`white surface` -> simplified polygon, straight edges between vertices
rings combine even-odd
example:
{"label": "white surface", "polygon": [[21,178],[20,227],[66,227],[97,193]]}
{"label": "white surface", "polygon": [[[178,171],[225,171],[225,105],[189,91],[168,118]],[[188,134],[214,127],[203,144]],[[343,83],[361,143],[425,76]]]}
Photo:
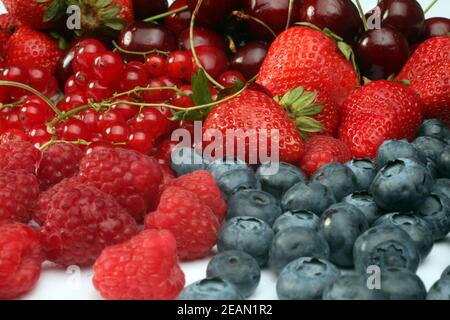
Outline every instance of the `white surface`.
{"label": "white surface", "polygon": [[[35,299],[39,300],[48,299],[81,299],[101,299],[100,295],[96,292],[91,282],[93,274],[91,269],[78,270],[77,268],[62,269],[54,266],[47,262],[44,266],[42,274],[36,288],[31,292],[22,298],[27,299]],[[450,263],[450,237],[447,240],[436,245],[429,257],[421,264],[418,273],[428,288],[439,278],[441,273]],[[268,271],[263,271],[261,282],[257,290],[252,299],[277,299],[275,288],[276,282],[276,276]],[[207,263],[209,259],[188,263],[183,263],[182,268],[186,275],[186,283],[189,284],[205,277]],[[429,13],[426,17],[439,16],[450,16],[450,1],[446,0],[441,0]],[[378,2],[375,0],[361,0],[366,10],[372,8]],[[432,1],[430,0],[421,0],[420,3],[425,7]],[[0,13],[5,11],[0,0]]]}

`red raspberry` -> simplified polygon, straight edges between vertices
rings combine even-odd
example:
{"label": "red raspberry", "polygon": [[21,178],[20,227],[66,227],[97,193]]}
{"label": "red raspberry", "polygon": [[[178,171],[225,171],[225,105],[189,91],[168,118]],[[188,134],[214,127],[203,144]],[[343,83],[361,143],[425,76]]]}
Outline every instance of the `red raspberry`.
{"label": "red raspberry", "polygon": [[194,193],[197,195],[203,204],[209,206],[220,221],[223,221],[226,214],[227,206],[226,202],[222,198],[221,192],[217,186],[212,174],[208,171],[203,170],[199,170],[179,177],[176,179],[169,182],[167,186],[177,186]]}
{"label": "red raspberry", "polygon": [[31,290],[39,279],[43,257],[38,233],[32,228],[23,224],[7,224],[0,226],[0,299],[14,299]]}
{"label": "red raspberry", "polygon": [[58,143],[50,146],[43,152],[41,161],[37,173],[41,190],[45,190],[58,183],[65,178],[69,178],[77,174],[79,169],[79,164],[83,155],[83,153],[79,147],[73,144],[67,143]]}
{"label": "red raspberry", "polygon": [[0,225],[6,223],[17,222],[28,223],[31,218],[31,214],[32,210],[35,206],[39,196],[39,187],[37,179],[33,174],[22,171],[0,171]]}
{"label": "red raspberry", "polygon": [[317,135],[306,140],[304,156],[300,162],[300,167],[307,175],[311,176],[319,169],[323,166],[329,163],[336,162],[344,163],[352,159],[352,155],[350,150],[346,144],[339,140],[329,136]]}
{"label": "red raspberry", "polygon": [[162,175],[160,167],[157,161],[153,158],[134,151],[120,148],[111,149],[103,148],[94,151],[83,158],[80,165],[80,176],[82,181],[95,186],[107,193],[113,195],[116,200],[138,221],[142,219],[145,214],[154,209],[154,205],[157,201],[159,187],[162,182]]}
{"label": "red raspberry", "polygon": [[52,194],[44,201],[38,201],[43,207],[38,209],[46,213],[45,222],[42,226],[42,243],[48,259],[58,264],[66,266],[70,265],[89,266],[96,260],[104,248],[110,245],[120,243],[132,237],[137,231],[137,227],[133,218],[109,195],[92,186],[85,185],[70,179],[62,182],[49,190]]}
{"label": "red raspberry", "polygon": [[38,163],[41,157],[40,151],[34,147],[31,143],[24,141],[14,141],[12,142],[8,142],[0,145],[0,170],[24,170],[30,173],[35,173]]}
{"label": "red raspberry", "polygon": [[165,189],[161,197],[160,203],[157,210],[149,214],[145,220],[145,227],[148,229],[166,229],[172,231],[177,241],[178,254],[181,259],[188,260],[206,257],[216,243],[220,225],[217,218],[209,207],[203,204],[196,194],[181,188],[172,186]]}
{"label": "red raspberry", "polygon": [[106,248],[94,265],[94,274],[93,282],[96,289],[107,299],[136,300],[175,299],[184,287],[185,277],[178,263],[176,248],[176,241],[173,235],[168,230],[145,230],[127,242]]}

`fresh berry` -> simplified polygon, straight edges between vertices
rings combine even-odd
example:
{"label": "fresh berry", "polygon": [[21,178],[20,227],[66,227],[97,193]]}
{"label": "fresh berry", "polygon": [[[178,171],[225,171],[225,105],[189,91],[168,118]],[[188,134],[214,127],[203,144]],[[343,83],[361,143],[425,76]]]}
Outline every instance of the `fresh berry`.
{"label": "fresh berry", "polygon": [[120,56],[113,52],[106,52],[96,57],[94,61],[93,70],[97,80],[106,85],[111,84],[115,81],[120,77],[124,69],[124,65],[122,60]]}
{"label": "fresh berry", "polygon": [[250,80],[257,75],[269,49],[268,45],[264,42],[260,41],[254,41],[248,43],[239,49],[233,56],[230,61],[230,65],[233,70],[236,70],[245,76],[246,80]]}
{"label": "fresh berry", "polygon": [[433,162],[437,161],[439,156],[444,150],[447,146],[447,144],[441,140],[438,139],[431,136],[423,136],[415,139],[412,144],[419,152],[427,158],[432,160]]}
{"label": "fresh berry", "polygon": [[[164,21],[164,25],[175,34],[178,35],[184,30],[189,27],[192,15],[190,10],[185,10],[180,12],[172,14],[166,17]],[[187,5],[187,0],[175,0],[169,7],[168,11],[172,11],[183,7]]]}
{"label": "fresh berry", "polygon": [[242,190],[249,189],[260,189],[260,183],[254,172],[247,169],[234,169],[226,172],[221,175],[216,181],[219,188],[222,192],[223,196],[228,199],[235,193]]}
{"label": "fresh berry", "polygon": [[449,300],[450,292],[450,277],[442,277],[442,278],[435,282],[428,292],[426,299],[429,300],[442,300],[447,301]]}
{"label": "fresh berry", "polygon": [[238,288],[229,282],[220,278],[207,278],[196,282],[190,285],[183,289],[178,298],[178,300],[198,300],[202,301],[207,300],[226,300],[230,301],[237,300],[244,300],[243,296],[239,293]]}
{"label": "fresh berry", "polygon": [[319,231],[320,223],[320,219],[317,215],[310,211],[304,210],[292,211],[294,212],[288,211],[284,213],[276,219],[274,223],[272,228],[275,234],[276,234],[285,230],[292,227],[297,227],[297,226],[309,228],[316,231]]}
{"label": "fresh berry", "polygon": [[361,210],[366,218],[369,225],[370,226],[379,218],[385,213],[379,209],[372,196],[367,192],[357,192],[345,197],[342,201],[343,203],[347,203],[356,207]]}
{"label": "fresh berry", "polygon": [[[223,1],[207,0],[203,1],[198,14],[196,22],[200,25],[209,28],[222,28],[228,17],[231,12],[239,8],[240,1],[235,0]],[[187,2],[190,10],[192,13],[198,4],[198,0],[188,0]]]}
{"label": "fresh berry", "polygon": [[354,273],[342,275],[332,284],[326,288],[323,293],[322,299],[325,300],[385,300],[386,298],[384,294],[379,290],[368,289],[367,283],[366,276]]}
{"label": "fresh berry", "polygon": [[433,232],[433,237],[435,241],[443,240],[450,232],[450,198],[442,194],[436,192],[432,192],[421,204],[415,212],[423,219],[430,224]]}
{"label": "fresh berry", "polygon": [[[226,54],[221,50],[215,47],[211,46],[201,46],[196,48],[195,49],[196,53],[199,61],[201,65],[205,70],[208,73],[214,78],[217,78],[228,69],[228,60]],[[194,64],[194,72],[197,73],[198,66]]]}
{"label": "fresh berry", "polygon": [[231,171],[235,169],[247,169],[250,171],[252,170],[248,164],[247,164],[243,161],[238,159],[236,160],[228,157],[224,159],[217,159],[213,161],[208,164],[206,169],[211,172],[211,173],[217,182],[223,174],[229,171]]}
{"label": "fresh berry", "polygon": [[337,201],[339,201],[346,196],[356,191],[357,187],[357,180],[355,175],[351,169],[344,165],[340,163],[331,163],[324,166],[317,171],[311,179],[312,182],[317,182],[329,188],[334,194]]}
{"label": "fresh berry", "polygon": [[0,144],[0,170],[5,170],[9,171],[18,170],[23,170],[29,173],[35,173],[37,167],[41,157],[41,154],[31,143],[23,141],[14,141]]}
{"label": "fresh berry", "polygon": [[376,158],[376,162],[378,169],[383,168],[389,161],[393,161],[400,158],[410,158],[420,162],[424,164],[426,163],[426,157],[424,153],[423,153],[412,144],[405,140],[385,140],[379,148],[377,152]]}
{"label": "fresh berry", "polygon": [[166,57],[163,56],[158,54],[151,54],[147,56],[145,64],[147,70],[152,77],[158,77],[163,75],[167,70],[167,61]]}
{"label": "fresh berry", "polygon": [[202,157],[197,151],[191,148],[185,147],[178,147],[171,152],[170,165],[172,170],[179,176],[193,172],[199,170],[204,170],[206,165],[206,161]]}
{"label": "fresh berry", "polygon": [[449,32],[450,34],[450,19],[442,17],[433,17],[435,18],[430,18],[426,20],[425,21],[425,26],[424,39],[426,40],[433,37],[439,36],[443,36],[448,35]]}
{"label": "fresh berry", "polygon": [[230,88],[237,84],[237,83],[241,83],[242,84],[246,82],[246,80],[243,75],[240,72],[236,71],[230,70],[221,74],[218,79],[219,83],[226,88]]}
{"label": "fresh berry", "polygon": [[410,300],[408,301],[417,300],[424,300],[427,294],[426,287],[418,275],[409,270],[401,268],[388,268],[382,272],[380,286],[381,290],[388,300]]}
{"label": "fresh berry", "polygon": [[54,26],[54,23],[49,22],[44,19],[51,13],[50,8],[54,1],[39,1],[17,0],[6,0],[2,2],[11,16],[34,29],[47,29],[52,26]]}
{"label": "fresh berry", "polygon": [[139,19],[143,19],[147,18],[166,12],[168,8],[168,1],[166,0],[155,0],[150,2],[145,0],[132,0],[135,16]]}
{"label": "fresh berry", "polygon": [[437,168],[442,177],[446,178],[450,178],[450,146],[447,146],[442,152],[437,159],[436,164],[437,164]]}
{"label": "fresh berry", "polygon": [[371,159],[366,158],[362,159],[354,159],[344,164],[352,171],[356,178],[356,186],[355,190],[360,192],[369,190],[374,178],[376,174],[376,165]]}
{"label": "fresh berry", "polygon": [[[224,42],[222,38],[216,33],[204,28],[200,27],[194,27],[193,34],[193,42],[195,48],[202,46],[211,46],[216,48],[224,52],[226,51],[226,47]],[[179,36],[178,45],[180,50],[184,50],[191,51],[190,34],[190,28],[186,28]]]}
{"label": "fresh berry", "polygon": [[450,131],[446,124],[445,124],[441,121],[437,119],[428,119],[423,122],[418,131],[417,136],[431,136],[433,137],[444,141],[450,137]]}

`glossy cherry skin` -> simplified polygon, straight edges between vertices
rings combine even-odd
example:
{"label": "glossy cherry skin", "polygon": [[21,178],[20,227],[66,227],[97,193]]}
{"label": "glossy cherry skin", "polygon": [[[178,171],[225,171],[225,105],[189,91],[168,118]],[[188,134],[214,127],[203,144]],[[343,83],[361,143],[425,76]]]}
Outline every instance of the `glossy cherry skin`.
{"label": "glossy cherry skin", "polygon": [[[194,27],[194,47],[205,46],[210,46],[215,47],[225,52],[226,48],[224,40],[216,33],[204,28],[200,27]],[[180,50],[191,50],[190,39],[190,29],[185,29],[179,36],[178,44]]]}
{"label": "glossy cherry skin", "polygon": [[[217,78],[219,76],[228,69],[228,65],[229,63],[227,57],[224,52],[214,47],[206,46],[196,47],[197,56],[200,62],[203,67],[213,78]],[[194,62],[194,72],[198,73],[198,67]]]}
{"label": "glossy cherry skin", "polygon": [[[224,26],[227,19],[233,10],[238,10],[240,5],[241,0],[203,0],[203,1],[196,19],[196,25],[200,25],[212,29],[222,29]],[[192,13],[196,7],[198,0],[188,0],[188,5]]]}
{"label": "glossy cherry skin", "polygon": [[144,19],[162,13],[166,11],[168,7],[168,1],[166,0],[133,0],[133,7],[136,19]]}
{"label": "glossy cherry skin", "polygon": [[430,18],[425,21],[425,26],[426,24],[424,35],[424,39],[428,39],[432,37],[447,35],[450,33],[450,19],[442,17],[436,17],[434,18]]}
{"label": "glossy cherry skin", "polygon": [[[172,14],[166,17],[164,21],[164,25],[175,34],[178,35],[184,30],[189,27],[192,14],[190,10],[186,10],[184,11]],[[183,7],[187,5],[187,0],[175,0],[169,8],[168,11],[172,11],[179,8]]]}
{"label": "glossy cherry skin", "polygon": [[230,62],[230,65],[233,70],[236,70],[243,74],[246,79],[249,80],[255,76],[258,72],[267,54],[269,47],[265,42],[259,41],[255,41],[249,43],[243,47],[239,49],[237,53],[233,56]]}
{"label": "glossy cherry skin", "polygon": [[383,27],[379,29],[370,30],[363,34],[355,46],[355,54],[363,75],[373,80],[385,79],[392,74],[397,74],[402,68],[409,56],[409,47],[406,38],[398,31],[391,27]]}
{"label": "glossy cherry skin", "polygon": [[233,87],[237,81],[238,82],[245,83],[246,81],[245,77],[239,72],[234,70],[230,70],[225,72],[219,77],[219,78],[218,82],[222,85],[227,88],[229,87]]}
{"label": "glossy cherry skin", "polygon": [[354,42],[358,32],[363,26],[358,9],[354,3],[350,0],[305,0],[300,12],[300,18],[302,22],[308,22],[313,24],[322,29],[327,28],[343,38],[348,42],[352,43]]}
{"label": "glossy cherry skin", "polygon": [[73,74],[73,70],[72,66],[75,54],[79,47],[79,45],[83,40],[83,38],[76,38],[65,52],[58,62],[57,67],[55,71],[55,75],[60,85],[64,85],[68,78]]}
{"label": "glossy cherry skin", "polygon": [[[285,30],[288,21],[289,5],[289,0],[244,0],[243,3],[244,12],[247,14],[259,19],[265,23],[277,34],[278,34]],[[261,39],[269,41],[273,41],[274,37],[268,30],[259,23],[249,20],[248,23],[249,30],[252,35],[258,39]],[[300,10],[303,0],[294,0],[293,5],[290,25],[292,25],[300,20]]]}

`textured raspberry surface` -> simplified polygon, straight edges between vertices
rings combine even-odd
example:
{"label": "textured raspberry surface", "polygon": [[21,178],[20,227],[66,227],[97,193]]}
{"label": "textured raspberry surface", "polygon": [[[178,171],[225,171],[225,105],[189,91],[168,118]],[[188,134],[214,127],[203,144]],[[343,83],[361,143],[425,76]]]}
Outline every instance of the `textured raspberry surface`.
{"label": "textured raspberry surface", "polygon": [[217,218],[209,207],[203,204],[196,194],[179,187],[172,186],[165,189],[161,197],[160,203],[157,210],[149,214],[145,220],[145,227],[148,229],[166,229],[171,231],[176,238],[179,257],[184,260],[191,260],[201,258],[207,256],[216,243],[220,225]]}
{"label": "textured raspberry surface", "polygon": [[37,167],[41,157],[40,151],[34,147],[31,143],[23,141],[16,141],[0,144],[0,170],[24,170],[30,173],[35,173]]}
{"label": "textured raspberry surface", "polygon": [[177,186],[194,193],[198,196],[202,203],[210,207],[218,219],[222,222],[226,214],[227,205],[222,196],[211,173],[205,170],[199,170],[179,177],[176,179],[169,182],[167,186]]}
{"label": "textured raspberry surface", "polygon": [[145,214],[154,209],[154,206],[157,201],[159,188],[163,178],[160,166],[154,158],[144,155],[134,151],[120,148],[112,149],[100,149],[93,152],[83,158],[80,165],[80,176],[83,182],[93,185],[105,192],[112,195],[137,221],[142,220]]}
{"label": "textured raspberry surface", "polygon": [[185,277],[178,264],[176,248],[176,241],[173,235],[168,230],[145,230],[125,243],[106,248],[94,265],[94,274],[93,283],[97,290],[107,299],[134,299],[138,300],[175,299],[183,288],[185,283]]}
{"label": "textured raspberry surface", "polygon": [[39,214],[39,220],[46,219],[42,226],[42,243],[48,259],[61,265],[70,265],[89,266],[96,260],[104,248],[110,245],[120,243],[132,237],[137,231],[136,222],[115,200],[112,196],[107,194],[92,186],[81,184],[75,179],[68,179],[50,189],[43,196],[47,198],[39,200],[39,210],[44,213]]}
{"label": "textured raspberry surface", "polygon": [[76,145],[68,143],[58,143],[48,147],[43,153],[42,158],[37,173],[41,190],[46,190],[50,187],[56,184],[65,178],[69,178],[78,173],[80,161],[83,155],[81,149]]}
{"label": "textured raspberry surface", "polygon": [[22,224],[5,224],[0,227],[0,299],[14,299],[31,290],[35,285],[39,278],[41,270],[41,264],[43,260],[42,252],[38,233],[29,226]]}

